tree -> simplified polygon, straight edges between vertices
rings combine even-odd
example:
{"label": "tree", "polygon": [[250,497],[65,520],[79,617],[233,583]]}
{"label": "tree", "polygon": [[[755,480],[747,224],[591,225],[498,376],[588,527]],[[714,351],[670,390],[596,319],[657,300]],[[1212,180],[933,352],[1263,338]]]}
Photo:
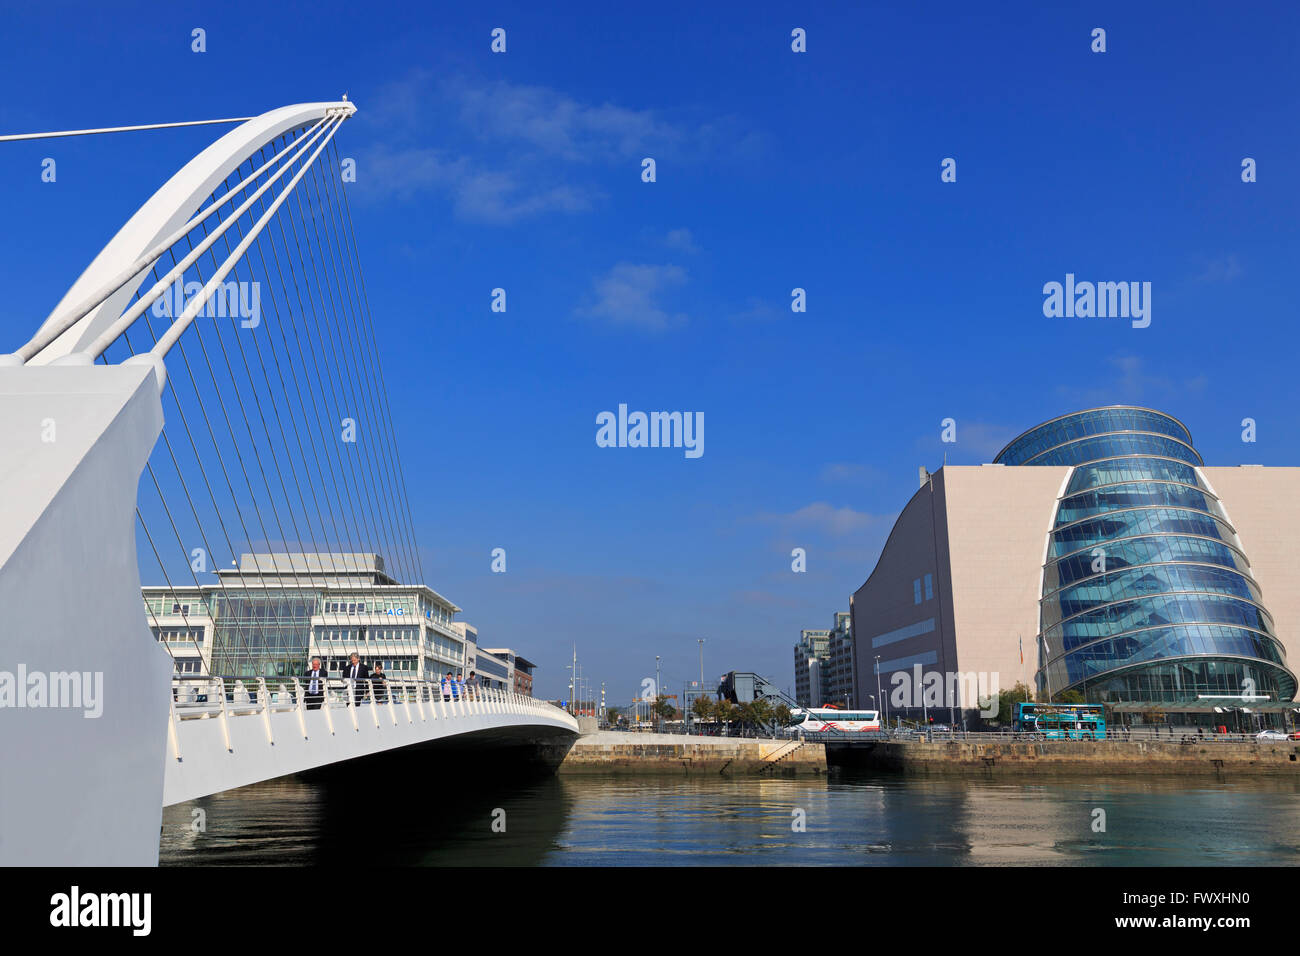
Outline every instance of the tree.
{"label": "tree", "polygon": [[665,695],[659,695],[654,702],[653,713],[660,718],[667,720],[673,720],[676,714],[676,709]]}
{"label": "tree", "polygon": [[715,707],[715,718],[721,723],[725,725],[729,724],[737,720],[738,715],[736,705],[726,700],[720,700]]}
{"label": "tree", "polygon": [[1073,704],[1081,704],[1086,702],[1085,698],[1081,692],[1075,689],[1071,689],[1056,696],[1056,701],[1060,703]]}
{"label": "tree", "polygon": [[1031,689],[1022,682],[1017,682],[1012,689],[1000,691],[998,699],[998,707],[995,715],[984,719],[988,722],[1001,725],[1010,723],[1014,720],[1015,704],[1034,700]]}
{"label": "tree", "polygon": [[619,722],[620,714],[619,710],[614,707],[608,707],[606,714],[606,721],[608,725],[615,726]]}
{"label": "tree", "polygon": [[776,721],[782,726],[789,726],[791,713],[789,708],[785,703],[780,703],[774,708],[773,715]]}
{"label": "tree", "polygon": [[712,717],[715,711],[715,706],[713,701],[709,698],[705,696],[700,696],[695,698],[691,706],[691,710],[695,718],[699,721],[707,721]]}

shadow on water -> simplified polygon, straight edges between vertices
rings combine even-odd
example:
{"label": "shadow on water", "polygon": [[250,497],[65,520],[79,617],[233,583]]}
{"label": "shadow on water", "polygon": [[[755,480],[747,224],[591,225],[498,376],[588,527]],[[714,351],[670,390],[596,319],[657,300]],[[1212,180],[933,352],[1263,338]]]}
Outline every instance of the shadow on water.
{"label": "shadow on water", "polygon": [[398,866],[535,865],[553,851],[571,808],[564,789],[548,768],[537,764],[533,749],[498,747],[484,753],[461,747],[419,747],[372,756],[207,797],[165,809],[159,855],[161,865],[358,865]]}

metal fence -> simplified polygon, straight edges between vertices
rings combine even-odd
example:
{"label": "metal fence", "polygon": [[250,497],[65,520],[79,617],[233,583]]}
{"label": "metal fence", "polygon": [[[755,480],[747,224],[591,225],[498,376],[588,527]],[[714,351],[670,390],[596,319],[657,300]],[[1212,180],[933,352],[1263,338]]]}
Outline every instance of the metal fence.
{"label": "metal fence", "polygon": [[[889,729],[878,731],[852,731],[786,732],[790,736],[800,737],[811,742],[910,741],[992,743],[1035,742],[1078,742],[1067,737],[1049,737],[1042,733],[1006,731],[968,731],[953,729],[939,731],[928,729]],[[1266,733],[1198,733],[1193,730],[1181,729],[1171,734],[1150,728],[1108,728],[1103,739],[1110,741],[1131,742],[1159,742],[1215,744],[1253,742],[1300,743],[1300,734],[1266,736]]]}

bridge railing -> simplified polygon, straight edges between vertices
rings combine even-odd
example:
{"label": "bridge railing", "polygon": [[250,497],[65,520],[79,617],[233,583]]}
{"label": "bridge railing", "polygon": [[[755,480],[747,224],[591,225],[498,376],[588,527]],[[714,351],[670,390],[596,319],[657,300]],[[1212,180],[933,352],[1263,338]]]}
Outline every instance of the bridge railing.
{"label": "bridge railing", "polygon": [[330,734],[345,726],[356,730],[363,719],[380,727],[384,724],[414,723],[496,713],[501,714],[550,716],[568,715],[554,705],[507,690],[459,685],[443,689],[441,682],[386,677],[385,681],[319,678],[315,694],[309,693],[313,681],[308,678],[263,678],[180,675],[173,677],[169,735],[174,758],[180,759],[179,722],[208,719],[219,721],[228,751],[231,747],[228,722],[237,718],[262,716],[269,740],[273,736],[269,716],[276,713],[298,713],[300,731],[307,737],[305,714],[313,710],[323,710]]}

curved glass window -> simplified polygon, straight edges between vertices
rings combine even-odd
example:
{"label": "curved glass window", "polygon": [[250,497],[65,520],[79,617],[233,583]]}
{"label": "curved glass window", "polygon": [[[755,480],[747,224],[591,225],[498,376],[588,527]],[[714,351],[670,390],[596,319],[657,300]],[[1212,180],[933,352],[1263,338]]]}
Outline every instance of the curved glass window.
{"label": "curved glass window", "polygon": [[[1249,563],[1241,552],[1218,540],[1186,536],[1161,535],[1108,542],[1104,547],[1105,568],[1112,570],[1157,563],[1183,561],[1200,564],[1212,564],[1234,569],[1244,574],[1249,574]],[[1045,569],[1043,590],[1046,595],[1096,573],[1093,569],[1099,560],[1088,549],[1049,563]]]}
{"label": "curved glass window", "polygon": [[1069,495],[1097,486],[1145,480],[1177,482],[1200,487],[1201,483],[1194,467],[1182,461],[1147,457],[1120,457],[1103,459],[1078,466],[1072,474],[1065,493]]}
{"label": "curved glass window", "polygon": [[1192,440],[1189,432],[1182,424],[1171,417],[1152,410],[1120,406],[1088,410],[1064,416],[1030,430],[1007,446],[994,460],[1000,464],[1024,464],[1037,455],[1051,448],[1078,439],[1121,432],[1149,432],[1166,435],[1190,445]]}
{"label": "curved glass window", "polygon": [[1100,605],[1151,594],[1179,592],[1197,592],[1226,594],[1262,605],[1262,597],[1254,581],[1234,571],[1197,565],[1169,564],[1144,566],[1100,575],[1045,597],[1042,603],[1042,625],[1048,627]]}
{"label": "curved glass window", "polygon": [[[1103,690],[1105,680],[1116,671],[1173,659],[1202,674],[1213,673],[1217,668],[1205,668],[1208,663],[1230,664],[1230,658],[1237,658],[1236,667],[1225,668],[1235,683],[1226,683],[1193,676],[1164,691],[1162,695],[1144,699],[1173,700],[1204,694],[1239,695],[1244,684],[1240,665],[1245,664],[1268,678],[1254,677],[1257,693],[1269,692],[1260,684],[1270,684],[1280,690],[1289,682],[1289,694],[1294,695],[1294,678],[1286,672],[1284,653],[1276,641],[1245,631],[1219,634],[1213,637],[1191,636],[1173,628],[1148,634],[1142,642],[1124,638],[1101,642],[1082,648],[1065,658],[1049,665],[1046,675],[1053,689],[1087,683],[1091,692]],[[1215,648],[1208,652],[1198,648]]]}
{"label": "curved glass window", "polygon": [[1220,594],[1178,592],[1122,601],[1093,608],[1043,630],[1050,657],[1096,639],[1171,624],[1224,624],[1247,628],[1270,634],[1274,633],[1273,622],[1267,612],[1243,599]]}
{"label": "curved glass window", "polygon": [[1069,465],[1104,457],[1112,457],[1126,454],[1136,456],[1148,455],[1178,459],[1196,465],[1202,464],[1199,454],[1191,447],[1174,439],[1151,433],[1121,433],[1078,440],[1069,444],[1048,449],[1021,463],[1027,465]]}
{"label": "curved glass window", "polygon": [[1222,520],[1205,513],[1183,509],[1143,508],[1120,512],[1113,512],[1094,519],[1080,521],[1051,532],[1051,556],[1060,557],[1083,549],[1096,547],[1114,539],[1138,537],[1145,535],[1162,534],[1188,535],[1215,538],[1237,546],[1238,542],[1233,529]]}
{"label": "curved glass window", "polygon": [[1067,524],[1090,516],[1123,509],[1155,505],[1163,505],[1207,512],[1220,518],[1224,517],[1217,499],[1207,492],[1187,485],[1163,482],[1141,482],[1111,485],[1071,496],[1059,501],[1055,526]]}

